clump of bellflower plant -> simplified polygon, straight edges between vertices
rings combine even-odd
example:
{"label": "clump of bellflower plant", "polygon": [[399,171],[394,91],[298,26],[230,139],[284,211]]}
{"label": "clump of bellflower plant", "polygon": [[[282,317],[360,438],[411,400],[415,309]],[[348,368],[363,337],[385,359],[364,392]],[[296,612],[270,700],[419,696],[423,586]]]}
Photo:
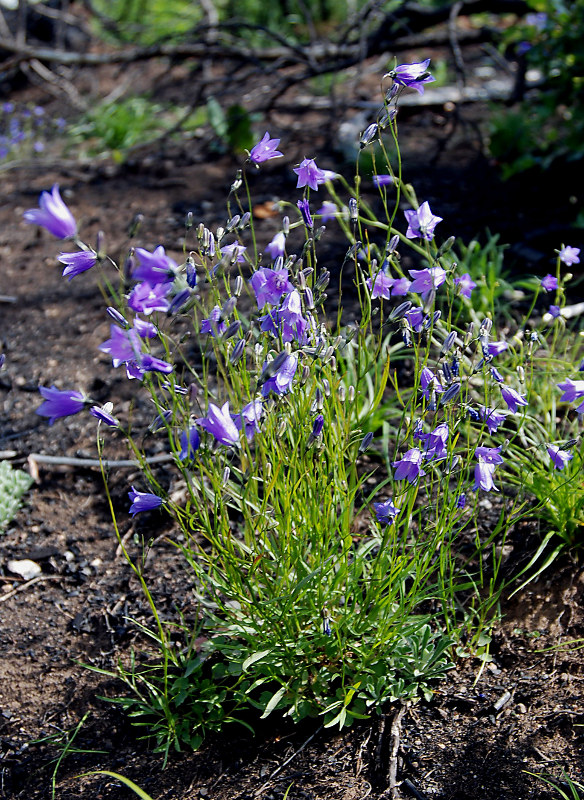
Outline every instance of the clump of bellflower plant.
{"label": "clump of bellflower plant", "polygon": [[[176,524],[175,542],[191,572],[198,613],[167,628],[160,618],[146,576],[119,541],[151,604],[161,656],[159,672],[120,674],[134,694],[122,701],[157,740],[158,749],[199,744],[207,731],[217,729],[249,707],[299,720],[312,715],[340,728],[372,713],[388,701],[431,696],[431,682],[450,668],[450,647],[463,636],[471,650],[488,624],[498,596],[499,555],[487,571],[487,557],[534,497],[521,484],[521,458],[533,452],[546,475],[567,477],[578,461],[556,422],[529,428],[537,403],[549,410],[558,389],[541,390],[537,359],[547,337],[553,352],[565,332],[563,316],[532,320],[543,294],[561,309],[565,298],[558,257],[555,280],[536,285],[533,303],[515,330],[498,331],[495,300],[484,313],[475,272],[459,268],[453,255],[454,237],[435,238],[448,223],[402,179],[401,164],[386,157],[376,183],[380,211],[359,190],[309,156],[296,167],[296,193],[282,208],[279,230],[264,239],[254,224],[247,172],[280,155],[280,140],[266,132],[236,175],[228,195],[226,224],[214,229],[188,218],[184,254],[175,258],[161,245],[131,249],[122,268],[80,240],[73,216],[54,187],[26,217],[79,248],[60,257],[65,277],[80,280],[86,268],[117,269],[119,286],[109,307],[110,335],[98,349],[153,399],[153,415],[140,430],[134,420],[132,431],[111,405],[98,406],[81,392],[43,387],[40,413],[51,421],[86,410],[98,419],[100,455],[110,428],[124,434],[143,474],[128,490],[127,514],[170,514]],[[386,154],[385,139],[397,144],[398,97],[408,88],[421,92],[432,80],[428,60],[389,71],[382,107],[361,137],[361,151],[375,143]],[[317,255],[325,221],[334,218],[347,238],[347,249],[340,270],[352,270],[355,294],[346,310],[343,296],[331,298],[336,281]],[[151,442],[163,438],[172,465],[161,471],[148,459]],[[566,380],[563,401],[584,403],[584,382]],[[485,530],[481,515],[486,497],[499,504],[492,531]],[[176,646],[176,625],[184,632],[186,647]],[[188,347],[199,349],[200,365],[195,367]],[[416,266],[402,268],[405,251]],[[456,549],[461,536],[466,543],[464,555]]]}
{"label": "clump of bellflower plant", "polygon": [[12,102],[4,102],[0,107],[0,165],[19,159],[35,157],[41,155],[45,150],[47,145],[66,129],[66,123],[64,119],[51,117],[43,106],[16,104]]}

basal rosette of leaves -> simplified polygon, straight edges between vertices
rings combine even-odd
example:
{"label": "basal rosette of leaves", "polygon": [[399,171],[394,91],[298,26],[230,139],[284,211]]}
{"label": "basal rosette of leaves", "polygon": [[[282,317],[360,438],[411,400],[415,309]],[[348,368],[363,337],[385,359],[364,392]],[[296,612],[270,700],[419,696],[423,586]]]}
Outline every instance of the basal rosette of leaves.
{"label": "basal rosette of leaves", "polygon": [[[568,277],[560,267],[578,262],[578,248],[563,246],[557,252],[556,275],[524,281],[519,308],[501,307],[502,249],[493,238],[484,248],[436,239],[436,228],[447,223],[402,178],[400,161],[387,158],[387,144],[398,147],[396,113],[403,90],[424,91],[432,81],[428,61],[396,67],[383,77],[384,102],[360,139],[361,152],[373,145],[386,155],[374,181],[375,204],[364,197],[358,159],[354,185],[307,157],[296,167],[297,193],[279,206],[282,218],[272,239],[255,229],[248,173],[281,156],[280,141],[267,132],[250,151],[228,194],[226,224],[213,229],[188,217],[183,253],[172,258],[163,246],[131,248],[121,267],[105,254],[101,237],[94,248],[80,240],[76,222],[54,186],[24,218],[78,248],[59,257],[69,281],[90,269],[102,269],[111,293],[109,338],[98,349],[138,387],[147,389],[155,411],[142,429],[78,391],[43,386],[39,413],[51,421],[89,410],[98,420],[98,449],[103,455],[109,435],[123,435],[141,467],[142,478],[127,489],[130,514],[170,514],[176,524],[172,539],[185,560],[192,582],[193,612],[163,622],[142,565],[150,546],[135,560],[118,532],[120,547],[141,584],[156,624],[149,634],[160,656],[148,667],[119,668],[130,694],[118,700],[163,752],[182,745],[197,747],[206,733],[234,720],[249,725],[256,716],[321,717],[325,725],[343,727],[378,710],[389,701],[431,696],[433,682],[450,669],[452,644],[482,656],[502,584],[499,576],[505,535],[516,520],[534,513],[560,491],[555,477],[573,457],[574,401],[584,399],[584,383],[576,380],[579,351],[562,314]],[[334,273],[318,259],[326,225],[339,225],[348,246]],[[534,468],[550,490],[539,494],[520,478],[532,451]],[[334,295],[344,270],[354,276],[352,297]],[[150,457],[152,445],[163,441],[168,462],[162,470]],[[498,505],[494,518],[484,521],[482,501],[488,492]],[[401,257],[407,250],[416,267],[404,270]],[[549,380],[551,363],[555,368],[560,385]],[[557,402],[564,403],[564,416],[553,413]],[[105,483],[117,532],[116,512]]]}

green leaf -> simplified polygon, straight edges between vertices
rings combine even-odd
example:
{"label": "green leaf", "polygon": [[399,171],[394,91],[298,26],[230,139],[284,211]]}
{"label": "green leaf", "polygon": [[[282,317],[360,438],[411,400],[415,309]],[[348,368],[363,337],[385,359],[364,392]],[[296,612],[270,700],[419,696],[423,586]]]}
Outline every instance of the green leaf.
{"label": "green leaf", "polygon": [[265,718],[271,714],[287,691],[287,686],[282,686],[271,698],[266,707],[262,715],[261,714],[261,719]]}
{"label": "green leaf", "polygon": [[271,648],[265,650],[256,652],[244,660],[242,667],[242,671],[245,672],[250,666],[258,661],[262,660],[265,656],[272,652]]}
{"label": "green leaf", "polygon": [[150,795],[149,795],[132,781],[129,779],[117,773],[106,770],[97,770],[81,774],[75,777],[87,777],[87,776],[100,774],[109,776],[123,783],[143,800],[153,800]]}

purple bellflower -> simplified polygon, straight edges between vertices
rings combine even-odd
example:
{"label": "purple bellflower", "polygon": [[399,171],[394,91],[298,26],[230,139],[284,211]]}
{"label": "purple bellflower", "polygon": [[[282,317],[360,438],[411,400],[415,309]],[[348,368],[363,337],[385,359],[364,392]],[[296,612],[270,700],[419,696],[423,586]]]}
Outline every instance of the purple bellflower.
{"label": "purple bellflower", "polygon": [[395,283],[395,279],[388,276],[388,275],[381,271],[376,274],[374,278],[369,278],[366,280],[366,284],[371,294],[371,299],[380,298],[390,300],[392,289]]}
{"label": "purple bellflower", "polygon": [[24,220],[29,224],[35,224],[45,228],[51,234],[60,239],[74,237],[77,233],[77,224],[72,214],[60,196],[59,188],[56,183],[50,192],[42,191],[39,200],[39,209],[29,209],[24,212]]}
{"label": "purple bellflower", "polygon": [[409,288],[409,292],[415,292],[420,293],[424,299],[431,291],[436,289],[442,285],[446,279],[446,273],[444,269],[440,267],[432,267],[420,270],[409,270],[409,273],[413,280]]}
{"label": "purple bellflower", "polygon": [[181,461],[192,460],[200,445],[200,435],[197,428],[191,425],[188,430],[181,433],[179,441],[180,443],[181,449],[178,457]]}
{"label": "purple bellflower", "polygon": [[408,228],[406,234],[406,238],[422,238],[429,241],[433,238],[435,226],[444,219],[432,214],[429,204],[425,200],[417,210],[410,209],[404,211],[408,224]]}
{"label": "purple bellflower", "polygon": [[147,316],[156,311],[165,312],[169,309],[170,304],[166,296],[171,287],[170,283],[160,283],[153,285],[145,281],[136,285],[132,291],[128,299],[128,306],[137,312],[141,312]]}
{"label": "purple bellflower", "polygon": [[283,157],[282,153],[276,149],[280,142],[280,138],[270,138],[269,132],[266,132],[260,142],[255,145],[250,152],[250,160],[256,164],[259,164],[275,158]]}
{"label": "purple bellflower", "polygon": [[220,250],[222,257],[227,259],[232,263],[245,263],[245,259],[244,254],[247,248],[242,245],[241,246],[237,240],[236,241],[228,245],[223,246]]}
{"label": "purple bellflower", "polygon": [[145,281],[152,285],[173,281],[176,275],[177,265],[175,261],[166,255],[164,247],[160,245],[153,252],[140,248],[136,248],[135,254],[140,264],[134,270],[131,276],[133,280],[140,281]]}
{"label": "purple bellflower", "polygon": [[271,241],[265,248],[265,252],[268,253],[273,260],[280,256],[284,257],[285,250],[286,238],[284,233],[281,231],[275,235]]}
{"label": "purple bellflower", "polygon": [[557,305],[550,305],[548,311],[548,312],[553,319],[555,319],[561,316],[561,307]]}
{"label": "purple bellflower", "polygon": [[449,433],[449,429],[447,423],[443,422],[438,425],[434,430],[429,433],[415,433],[414,438],[424,443],[424,457],[430,460],[436,459],[439,460],[447,457],[447,445]]}
{"label": "purple bellflower", "polygon": [[44,401],[36,411],[37,415],[49,417],[49,425],[53,425],[56,419],[73,415],[81,411],[84,407],[86,403],[86,399],[83,394],[74,391],[58,390],[53,384],[52,388],[40,386],[39,391],[44,399]]}
{"label": "purple bellflower", "polygon": [[110,327],[111,337],[99,346],[99,350],[110,355],[115,369],[125,363],[128,378],[142,380],[146,371],[155,371],[168,374],[173,371],[173,366],[142,351],[142,343],[138,334],[134,328],[123,330],[113,323]]}
{"label": "purple bellflower", "polygon": [[376,517],[379,523],[387,525],[393,521],[399,512],[399,510],[390,498],[384,502],[380,503],[374,503],[373,505],[376,515]]}
{"label": "purple bellflower", "polygon": [[388,174],[379,174],[373,176],[373,185],[379,188],[394,185],[394,179],[392,175]]}
{"label": "purple bellflower", "polygon": [[564,246],[559,252],[559,258],[562,262],[568,266],[571,266],[580,262],[579,255],[581,249],[569,246]]}
{"label": "purple bellflower", "polygon": [[517,413],[517,408],[520,406],[527,406],[528,403],[525,397],[515,390],[510,387],[500,384],[500,389],[502,397],[511,413],[513,414]]}
{"label": "purple bellflower", "polygon": [[163,502],[160,497],[152,493],[137,491],[133,485],[128,493],[131,504],[129,511],[133,516],[138,513],[155,509],[161,506]]}
{"label": "purple bellflower", "polygon": [[[296,355],[288,355],[274,375],[269,378],[262,386],[261,391],[263,396],[266,397],[272,392],[278,395],[282,395],[290,391],[293,379],[296,373],[298,364],[298,359]],[[267,366],[264,362],[263,369]]]}
{"label": "purple bellflower", "polygon": [[113,404],[109,402],[102,407],[96,406],[91,406],[90,413],[99,421],[111,427],[119,427],[119,421],[110,413],[113,409]]}
{"label": "purple bellflower", "polygon": [[568,463],[573,458],[573,454],[554,445],[547,446],[547,451],[551,459],[555,469],[559,470],[563,470]]}
{"label": "purple bellflower", "polygon": [[496,409],[480,405],[479,408],[479,412],[480,418],[486,423],[489,433],[491,434],[495,433],[500,425],[504,423],[507,415],[506,412],[501,412],[496,410]]}
{"label": "purple bellflower", "polygon": [[557,278],[548,273],[541,281],[541,287],[544,291],[549,292],[554,291],[558,289],[558,285]]}
{"label": "purple bellflower", "polygon": [[263,406],[261,400],[254,400],[242,408],[240,414],[232,415],[233,420],[236,427],[240,432],[243,428],[248,441],[252,441],[254,435],[259,429],[259,422],[263,413]]}
{"label": "purple bellflower", "polygon": [[252,275],[250,282],[255,293],[258,306],[261,309],[267,303],[274,305],[279,303],[281,299],[286,293],[291,292],[294,288],[288,278],[288,273],[287,269],[277,269],[261,268]]}
{"label": "purple bellflower", "polygon": [[[422,326],[424,318],[424,314],[422,309],[418,307],[414,307],[406,312],[405,316],[412,328],[415,332],[419,332],[422,330]],[[395,286],[394,288],[394,295],[395,293]]]}
{"label": "purple bellflower", "polygon": [[221,309],[219,306],[215,306],[212,310],[209,317],[203,320],[201,324],[200,332],[209,334],[214,337],[222,334],[226,329],[226,323],[221,318]]}
{"label": "purple bellflower", "polygon": [[430,59],[423,60],[425,61],[409,64],[400,65],[388,73],[388,74],[397,85],[412,88],[416,90],[420,95],[424,93],[424,84],[435,81],[435,78],[427,72],[430,63]]}
{"label": "purple bellflower", "polygon": [[309,324],[302,314],[302,310],[300,294],[297,290],[293,290],[286,296],[280,309],[278,310],[281,329],[282,340],[286,342],[297,340],[300,345],[306,344],[307,340],[307,331]]}
{"label": "purple bellflower", "polygon": [[563,382],[556,385],[563,393],[562,397],[560,398],[562,402],[573,402],[584,397],[584,380],[572,381],[571,379],[567,379]]}
{"label": "purple bellflower", "polygon": [[301,188],[307,186],[313,190],[318,190],[318,186],[327,180],[326,173],[317,166],[314,159],[304,159],[294,171],[298,175],[297,188]]}
{"label": "purple bellflower", "polygon": [[432,371],[429,367],[423,367],[420,374],[420,386],[422,393],[426,399],[430,399],[430,393],[433,389],[437,393],[443,393],[444,389],[436,375]]}
{"label": "purple bellflower", "polygon": [[230,414],[228,401],[220,408],[210,402],[207,416],[196,420],[196,423],[205,429],[208,433],[212,434],[219,443],[227,446],[239,444],[239,432]]}
{"label": "purple bellflower", "polygon": [[304,223],[306,227],[312,229],[314,224],[310,211],[310,208],[308,200],[302,199],[297,202],[297,205],[301,213]]}
{"label": "purple bellflower", "polygon": [[476,288],[477,284],[472,279],[469,273],[464,273],[464,274],[454,279],[454,284],[459,287],[459,291],[462,296],[470,299],[471,297],[472,291]]}
{"label": "purple bellflower", "polygon": [[475,451],[475,456],[478,462],[476,466],[474,475],[475,481],[473,488],[475,491],[480,488],[487,492],[492,490],[499,491],[494,485],[493,478],[494,472],[497,465],[503,463],[503,459],[500,454],[501,446],[497,448],[481,447],[477,447]]}
{"label": "purple bellflower", "polygon": [[97,262],[97,255],[91,251],[81,251],[74,253],[61,253],[58,258],[59,262],[66,265],[61,276],[66,277],[70,280],[74,277],[92,268]]}
{"label": "purple bellflower", "polygon": [[406,480],[411,484],[415,484],[419,476],[423,476],[427,473],[420,467],[424,457],[424,455],[419,448],[414,448],[407,451],[402,458],[396,461],[392,462],[392,466],[397,467],[394,476],[394,480]]}
{"label": "purple bellflower", "polygon": [[487,348],[487,355],[494,357],[499,355],[503,352],[508,349],[509,346],[507,342],[503,341],[496,342],[492,342],[488,343]]}
{"label": "purple bellflower", "polygon": [[331,220],[336,218],[339,212],[339,209],[337,205],[331,201],[324,201],[322,207],[316,212],[321,218],[321,222],[325,224]]}

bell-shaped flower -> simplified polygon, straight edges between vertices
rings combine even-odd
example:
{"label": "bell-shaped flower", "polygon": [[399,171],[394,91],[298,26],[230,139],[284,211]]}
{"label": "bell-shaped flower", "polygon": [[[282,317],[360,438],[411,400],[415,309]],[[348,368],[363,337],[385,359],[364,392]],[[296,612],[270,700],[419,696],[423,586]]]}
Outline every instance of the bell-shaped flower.
{"label": "bell-shaped flower", "polygon": [[28,224],[35,224],[45,228],[50,233],[60,239],[73,238],[77,233],[77,224],[72,214],[60,196],[59,188],[56,183],[50,192],[42,191],[39,200],[39,208],[25,210],[23,217]]}
{"label": "bell-shaped flower", "polygon": [[384,502],[378,503],[374,503],[373,505],[376,515],[377,520],[382,524],[390,524],[395,518],[399,512],[399,509],[394,505],[393,500],[389,499]]}
{"label": "bell-shaped flower", "polygon": [[314,190],[318,190],[318,186],[326,181],[326,173],[317,166],[314,159],[304,159],[294,171],[298,175],[297,188],[301,188],[307,186]]}
{"label": "bell-shaped flower", "polygon": [[92,251],[81,251],[74,253],[61,253],[58,258],[59,262],[66,265],[61,276],[66,277],[70,280],[74,277],[92,268],[97,262],[97,255]]}
{"label": "bell-shaped flower", "polygon": [[250,279],[250,282],[255,293],[258,306],[261,309],[267,303],[274,305],[279,303],[282,297],[287,293],[293,291],[294,287],[288,279],[288,269],[279,269],[261,268],[254,273]]}
{"label": "bell-shaped flower", "polygon": [[196,423],[202,427],[216,439],[219,443],[227,446],[232,445],[237,445],[239,442],[239,432],[230,414],[228,401],[220,408],[210,402],[207,416],[196,420]]}
{"label": "bell-shaped flower", "polygon": [[79,392],[63,390],[58,390],[53,384],[52,388],[40,386],[39,391],[44,399],[44,401],[36,411],[37,415],[49,417],[49,425],[53,425],[56,419],[76,414],[82,410],[86,403],[86,398]]}
{"label": "bell-shaped flower", "polygon": [[511,413],[516,413],[519,406],[527,406],[528,403],[525,397],[515,390],[503,384],[499,384],[502,397]]}
{"label": "bell-shaped flower", "polygon": [[422,238],[429,241],[433,238],[435,226],[444,219],[432,214],[428,201],[424,201],[417,210],[410,209],[404,211],[408,224],[408,228],[406,234],[406,238]]}
{"label": "bell-shaped flower", "polygon": [[280,142],[280,138],[270,138],[269,132],[266,132],[260,142],[253,147],[250,152],[250,160],[256,164],[259,164],[272,159],[282,157],[282,153],[276,149]]}
{"label": "bell-shaped flower", "polygon": [[[272,392],[278,395],[282,395],[290,391],[293,379],[296,373],[298,364],[298,359],[296,355],[288,355],[283,361],[275,373],[267,380],[263,384],[261,388],[262,395],[266,397]],[[264,363],[264,369],[268,366]]]}
{"label": "bell-shaped flower", "polygon": [[424,84],[435,81],[435,78],[427,72],[430,62],[430,58],[420,62],[400,65],[388,73],[397,85],[412,88],[420,94],[424,94]]}
{"label": "bell-shaped flower", "polygon": [[424,456],[423,452],[419,448],[414,448],[407,451],[402,458],[396,461],[392,462],[392,466],[397,467],[394,476],[394,480],[406,480],[411,484],[415,484],[419,476],[424,476],[426,473],[421,467]]}
{"label": "bell-shaped flower", "polygon": [[182,461],[192,460],[200,445],[200,435],[198,429],[194,426],[190,426],[188,430],[182,432],[179,440],[181,448],[178,458]]}
{"label": "bell-shaped flower", "polygon": [[137,491],[133,485],[128,493],[131,504],[129,511],[130,514],[134,515],[141,512],[155,509],[161,506],[163,502],[160,497],[152,493]]}
{"label": "bell-shaped flower", "polygon": [[547,451],[551,459],[555,469],[559,470],[563,470],[568,463],[573,457],[573,453],[554,445],[547,446]]}
{"label": "bell-shaped flower", "polygon": [[136,248],[135,254],[139,262],[138,266],[134,270],[131,276],[133,280],[140,281],[146,281],[151,285],[155,285],[159,283],[171,283],[174,279],[178,268],[175,261],[166,255],[164,247],[160,245],[153,252],[140,248]]}

